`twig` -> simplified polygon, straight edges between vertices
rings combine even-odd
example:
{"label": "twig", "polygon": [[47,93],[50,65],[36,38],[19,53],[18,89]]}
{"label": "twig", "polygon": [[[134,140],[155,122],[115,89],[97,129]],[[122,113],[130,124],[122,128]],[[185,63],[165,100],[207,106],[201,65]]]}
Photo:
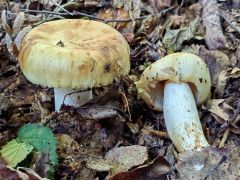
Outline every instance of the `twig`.
{"label": "twig", "polygon": [[184,5],[185,1],[186,0],[182,0],[180,6],[177,7],[175,12],[178,16],[179,12],[179,9]]}
{"label": "twig", "polygon": [[91,19],[97,19],[95,20],[106,21],[104,19],[96,17],[97,16],[90,15],[85,13],[74,11],[73,12],[74,14],[82,16],[87,17]]}
{"label": "twig", "polygon": [[240,28],[237,27],[231,23],[229,19],[228,19],[223,15],[219,13],[218,12],[219,16],[221,16],[230,26],[240,34]]}
{"label": "twig", "polygon": [[137,53],[131,56],[134,58],[135,58],[145,51],[150,47],[148,46],[144,48]]}
{"label": "twig", "polygon": [[61,10],[62,10],[68,14],[70,15],[72,14],[68,11],[54,0],[51,1],[55,4],[53,5],[55,5]]}
{"label": "twig", "polygon": [[219,145],[219,148],[224,147],[224,145],[226,141],[229,134],[230,128],[228,127],[225,131],[223,135],[223,137]]}
{"label": "twig", "polygon": [[32,10],[24,9],[20,9],[21,12],[30,13],[37,13],[48,14],[57,15],[64,16],[71,15],[72,16],[77,14],[71,13],[61,12],[57,12],[42,10]]}
{"label": "twig", "polygon": [[150,129],[149,134],[160,137],[160,138],[169,139],[170,139],[168,133],[164,131],[152,130],[151,131]]}
{"label": "twig", "polygon": [[173,9],[174,9],[174,7],[170,7],[158,13],[156,13],[148,15],[141,16],[137,18],[131,19],[132,18],[122,19],[112,19],[108,20],[100,18],[99,18],[95,16],[80,12],[74,11],[72,13],[60,12],[55,12],[43,10],[42,11],[36,10],[20,9],[20,11],[27,13],[38,13],[47,14],[63,16],[82,16],[87,17],[91,19],[94,19],[102,21],[106,23],[115,22],[129,22],[133,21],[142,20],[150,16],[157,15],[155,16],[160,16]]}
{"label": "twig", "polygon": [[122,95],[122,96],[125,102],[125,106],[124,104],[125,108],[127,107],[127,110],[129,115],[130,121],[132,121],[131,118],[131,114],[129,106],[128,99],[127,99],[125,94],[122,92],[119,93]]}
{"label": "twig", "polygon": [[150,42],[146,40],[146,45],[147,45],[154,50],[158,52],[157,48],[154,47],[153,44],[155,42],[151,43]]}

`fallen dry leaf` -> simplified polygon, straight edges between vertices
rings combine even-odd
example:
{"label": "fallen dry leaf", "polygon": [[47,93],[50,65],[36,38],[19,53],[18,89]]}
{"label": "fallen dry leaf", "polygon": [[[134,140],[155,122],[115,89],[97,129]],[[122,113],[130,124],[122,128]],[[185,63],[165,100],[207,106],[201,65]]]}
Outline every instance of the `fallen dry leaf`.
{"label": "fallen dry leaf", "polygon": [[[134,37],[134,33],[133,32],[135,27],[135,23],[134,21],[126,22],[117,22],[118,19],[122,20],[123,19],[132,19],[137,18],[132,16],[131,11],[128,11],[123,8],[113,9],[115,8],[109,8],[104,10],[103,10],[98,13],[98,18],[99,18],[103,19],[107,21],[108,20],[117,20],[114,22],[108,22],[108,24],[121,32],[130,43],[132,41]],[[135,14],[134,16],[136,16]]]}
{"label": "fallen dry leaf", "polygon": [[7,12],[6,10],[3,10],[1,14],[1,23],[3,28],[5,32],[6,33],[10,35],[11,33],[12,35],[12,30],[8,23],[9,19],[8,21]]}
{"label": "fallen dry leaf", "polygon": [[135,145],[131,145],[133,146],[128,146],[116,148],[111,149],[113,150],[108,151],[104,158],[88,158],[87,163],[87,167],[98,171],[109,171],[109,175],[110,177],[120,172],[123,172],[128,170],[133,167],[138,166],[144,163],[148,158],[147,148],[143,146]]}
{"label": "fallen dry leaf", "polygon": [[229,98],[227,99],[214,99],[208,100],[207,104],[208,108],[208,111],[212,113],[211,114],[218,123],[223,124],[229,126],[230,131],[231,131],[237,134],[240,134],[240,125],[239,127],[240,118],[239,114],[240,108],[240,103],[237,103],[237,107],[233,107],[228,104],[233,104],[234,101],[240,102],[239,99]]}
{"label": "fallen dry leaf", "polygon": [[19,32],[19,30],[20,32],[22,28],[25,20],[25,14],[22,12],[18,13],[18,14],[13,23],[12,30],[13,32],[12,37],[15,37]]}
{"label": "fallen dry leaf", "polygon": [[[219,106],[224,102],[225,99],[212,99],[208,101],[207,104],[211,107],[208,110],[212,113],[218,122],[222,124],[222,123],[227,122],[229,122],[230,118],[230,116],[228,112],[224,111],[224,109]],[[217,116],[219,117],[216,117]]]}
{"label": "fallen dry leaf", "polygon": [[216,92],[221,98],[224,93],[224,89],[226,85],[227,80],[226,75],[226,70],[230,67],[232,63],[228,55],[221,51],[217,50],[207,50],[204,46],[200,45],[193,45],[189,47],[187,46],[184,47],[183,52],[187,52],[195,54],[199,56],[204,60],[207,65],[209,69],[211,78],[212,86],[216,88]]}
{"label": "fallen dry leaf", "polygon": [[151,0],[149,1],[153,9],[157,12],[159,12],[168,7],[170,7],[172,0]]}
{"label": "fallen dry leaf", "polygon": [[223,96],[225,88],[229,79],[236,79],[237,82],[240,77],[240,69],[237,67],[233,67],[235,68],[229,68],[225,70],[222,71],[219,75],[217,80],[216,91],[220,96]]}
{"label": "fallen dry leaf", "polygon": [[205,47],[201,46],[199,50],[199,54],[198,55],[204,60],[208,67],[210,72],[212,84],[212,86],[216,87],[219,75],[220,75],[220,73],[230,67],[231,63],[231,62],[228,56],[224,52],[216,50],[207,50]]}
{"label": "fallen dry leaf", "polygon": [[41,180],[49,180],[46,178],[42,178],[32,170],[28,168],[18,168],[17,170],[5,165],[0,159],[0,179],[9,180]]}
{"label": "fallen dry leaf", "polygon": [[32,28],[31,26],[26,26],[28,27],[25,27],[17,33],[15,39],[14,38],[13,49],[13,54],[17,57],[19,49],[20,49],[21,42],[24,37]]}
{"label": "fallen dry leaf", "polygon": [[85,119],[93,119],[98,120],[103,119],[116,117],[118,116],[118,112],[114,108],[101,106],[97,107],[96,107],[90,106],[92,107],[88,107],[78,108],[77,111],[82,118]]}
{"label": "fallen dry leaf", "polygon": [[6,111],[12,106],[12,102],[10,101],[8,97],[6,97],[4,93],[0,93],[0,111]]}
{"label": "fallen dry leaf", "polygon": [[168,52],[168,53],[172,53],[180,50],[182,46],[183,42],[191,39],[195,36],[194,35],[198,29],[200,24],[200,19],[198,16],[195,20],[190,23],[188,27],[182,27],[179,29],[173,29],[167,28],[163,39],[163,43],[166,48],[167,48]]}
{"label": "fallen dry leaf", "polygon": [[141,166],[130,171],[126,172],[122,172],[117,174],[110,178],[108,179],[111,180],[164,180],[167,178],[167,174],[169,174],[171,170],[170,165],[164,158],[160,156],[155,159],[150,163],[147,165]]}
{"label": "fallen dry leaf", "polygon": [[13,169],[8,167],[1,161],[0,162],[0,179],[4,179],[8,180],[13,179],[20,180],[22,176],[23,177],[25,177],[26,179],[27,176],[21,173],[19,175],[16,171],[16,170]]}
{"label": "fallen dry leaf", "polygon": [[139,0],[113,0],[113,4],[112,4],[114,8],[123,8],[127,11],[138,10],[140,10],[141,5],[141,1]]}
{"label": "fallen dry leaf", "polygon": [[68,135],[66,134],[62,134],[58,136],[57,135],[58,145],[57,143],[58,153],[59,153],[61,157],[66,158],[69,154],[69,153],[73,154],[71,153],[80,149],[80,145],[72,138]]}
{"label": "fallen dry leaf", "polygon": [[[100,11],[97,16],[97,17],[105,20],[122,19],[128,19],[129,17],[129,12],[122,8],[116,9],[109,7],[111,8],[103,9],[105,10],[100,10]],[[113,27],[116,28],[121,28],[119,29],[126,27],[127,23],[125,22],[109,22],[108,24]]]}
{"label": "fallen dry leaf", "polygon": [[88,168],[98,171],[108,171],[112,168],[114,167],[112,165],[111,167],[111,162],[108,161],[103,158],[96,158],[98,159],[94,158],[96,159],[89,157],[91,158],[88,158],[86,165]]}
{"label": "fallen dry leaf", "polygon": [[147,148],[143,146],[135,145],[131,145],[133,146],[130,146],[115,148],[111,150],[105,155],[105,159],[110,162],[113,167],[110,172],[110,175],[113,175],[120,172],[125,171],[135,166],[137,166],[143,164],[148,158]]}

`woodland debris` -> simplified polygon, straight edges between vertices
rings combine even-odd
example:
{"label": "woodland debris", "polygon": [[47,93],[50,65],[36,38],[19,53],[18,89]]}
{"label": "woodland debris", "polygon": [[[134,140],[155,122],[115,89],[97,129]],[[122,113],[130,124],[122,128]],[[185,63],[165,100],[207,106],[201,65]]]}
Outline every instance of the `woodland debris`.
{"label": "woodland debris", "polygon": [[220,18],[218,12],[218,7],[217,0],[210,0],[212,1],[206,0],[200,0],[200,4],[201,3],[203,8],[202,15],[203,24],[206,30],[204,39],[205,39],[207,45],[210,50],[219,50],[224,49],[228,47],[226,39],[224,35],[223,34],[222,26],[221,25]]}

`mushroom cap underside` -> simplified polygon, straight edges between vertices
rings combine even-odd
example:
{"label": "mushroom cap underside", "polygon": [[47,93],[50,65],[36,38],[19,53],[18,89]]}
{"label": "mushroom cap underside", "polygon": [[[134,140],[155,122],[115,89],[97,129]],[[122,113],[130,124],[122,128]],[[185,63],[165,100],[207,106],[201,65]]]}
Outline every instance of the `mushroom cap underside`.
{"label": "mushroom cap underside", "polygon": [[191,88],[197,104],[203,103],[210,93],[211,83],[210,75],[209,70],[204,61],[199,57],[191,53],[187,53],[179,52],[180,53],[175,53],[168,55],[157,61],[153,63],[145,69],[139,80],[136,84],[138,90],[138,94],[146,103],[149,107],[153,109],[158,111],[162,111],[162,107],[164,87],[165,82],[168,81],[179,83],[184,82],[189,84]]}
{"label": "mushroom cap underside", "polygon": [[69,19],[57,20],[44,23],[32,29],[24,38],[21,44],[18,58],[23,72],[27,79],[33,83],[49,87],[64,88],[76,88],[82,90],[107,85],[113,82],[114,79],[128,74],[130,67],[130,49],[126,40],[118,31],[106,24],[91,20]]}

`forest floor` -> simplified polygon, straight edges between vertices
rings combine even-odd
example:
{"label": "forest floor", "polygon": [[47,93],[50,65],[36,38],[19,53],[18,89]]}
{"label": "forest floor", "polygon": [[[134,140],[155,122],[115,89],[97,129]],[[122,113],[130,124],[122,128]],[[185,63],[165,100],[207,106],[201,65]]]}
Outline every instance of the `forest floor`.
{"label": "forest floor", "polygon": [[[0,162],[0,179],[10,179],[17,176],[16,172],[21,171],[33,178],[35,172],[42,177],[53,179],[79,179],[83,180],[98,179],[126,180],[183,179],[240,179],[240,74],[240,3],[235,0],[208,1],[204,0],[197,1],[157,0],[132,0],[128,1],[116,0],[111,1],[99,0],[35,0],[9,1],[0,1],[1,14],[0,45],[0,148],[4,146],[19,135],[19,129],[29,123],[42,125],[51,129],[57,141],[56,150],[58,161],[54,166],[50,162],[48,152],[32,151],[24,160],[14,167],[17,171],[10,170],[5,155]],[[107,86],[93,89],[94,98],[84,106],[77,108],[63,106],[60,112],[54,112],[54,100],[53,89],[34,84],[28,81],[22,72],[18,60],[18,46],[28,30],[42,23],[63,18],[77,19],[81,18],[100,21],[108,24],[119,31],[127,40],[130,46],[131,69],[129,75],[118,80]],[[210,147],[202,150],[184,153],[178,153],[167,133],[162,112],[151,110],[138,95],[135,83],[140,77],[143,71],[152,63],[173,52],[187,52],[195,54],[202,58],[209,68],[212,82],[211,95],[198,109],[203,130]],[[51,176],[49,170],[55,171]]]}

